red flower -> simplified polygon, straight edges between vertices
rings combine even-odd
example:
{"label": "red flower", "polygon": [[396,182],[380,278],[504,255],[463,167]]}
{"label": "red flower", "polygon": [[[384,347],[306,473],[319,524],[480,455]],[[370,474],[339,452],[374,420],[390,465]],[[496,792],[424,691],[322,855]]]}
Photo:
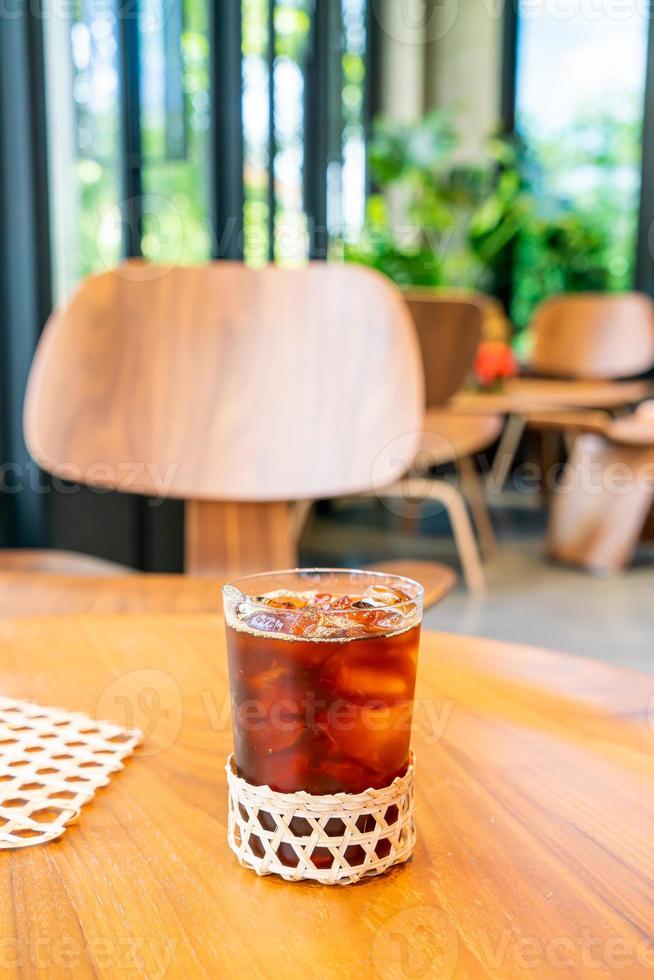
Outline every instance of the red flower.
{"label": "red flower", "polygon": [[474,374],[477,381],[482,387],[489,387],[501,381],[514,377],[517,372],[517,362],[511,346],[503,342],[489,341],[483,341],[478,348],[474,368]]}

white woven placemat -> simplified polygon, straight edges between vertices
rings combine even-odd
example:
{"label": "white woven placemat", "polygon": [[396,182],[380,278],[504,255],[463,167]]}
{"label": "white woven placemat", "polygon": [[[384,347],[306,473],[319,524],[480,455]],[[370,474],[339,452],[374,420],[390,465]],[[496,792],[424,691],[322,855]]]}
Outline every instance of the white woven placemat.
{"label": "white woven placemat", "polygon": [[140,731],[93,719],[85,714],[44,707],[28,701],[0,697],[0,849],[19,848],[47,842],[60,837],[68,825],[78,817],[82,806],[92,799],[97,789],[107,785],[112,774],[123,768],[123,759],[131,753],[143,737]]}

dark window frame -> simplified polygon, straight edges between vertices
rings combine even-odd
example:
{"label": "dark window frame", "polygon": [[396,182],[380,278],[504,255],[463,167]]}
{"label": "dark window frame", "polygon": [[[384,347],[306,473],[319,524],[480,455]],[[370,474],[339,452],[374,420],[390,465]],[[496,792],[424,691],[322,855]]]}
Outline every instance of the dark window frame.
{"label": "dark window frame", "polygon": [[[0,491],[0,514],[4,531],[2,544],[13,546],[37,546],[47,540],[49,531],[48,482],[31,459],[24,442],[22,425],[24,391],[35,347],[52,305],[52,283],[49,227],[47,138],[45,108],[45,78],[42,19],[29,5],[21,5],[18,16],[0,18],[0,299],[2,307],[2,362],[0,366],[0,408],[3,417],[0,447],[2,451],[3,470]],[[5,481],[12,486],[10,494],[5,488]]]}

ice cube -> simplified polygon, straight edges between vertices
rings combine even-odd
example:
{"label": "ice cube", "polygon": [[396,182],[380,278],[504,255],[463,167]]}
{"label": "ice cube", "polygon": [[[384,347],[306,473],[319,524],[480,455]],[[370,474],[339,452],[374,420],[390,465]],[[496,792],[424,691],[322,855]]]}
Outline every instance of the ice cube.
{"label": "ice cube", "polygon": [[408,759],[411,734],[411,701],[390,706],[380,703],[367,705],[356,709],[354,723],[349,730],[334,732],[334,736],[343,755],[367,767],[377,773],[386,774],[389,782],[406,764]]}
{"label": "ice cube", "polygon": [[325,666],[323,677],[333,692],[334,697],[357,702],[376,700],[391,703],[399,699],[407,700],[412,697],[415,678],[415,665],[411,659],[382,653],[379,648],[366,648],[358,651],[349,645],[346,649],[340,651],[331,657]]}
{"label": "ice cube", "polygon": [[370,586],[366,590],[363,598],[375,606],[393,606],[403,604],[411,601],[411,596],[402,590],[385,586]]}
{"label": "ice cube", "polygon": [[287,632],[288,624],[288,618],[281,613],[257,611],[244,617],[244,622],[251,630],[262,633],[279,634]]}
{"label": "ice cube", "polygon": [[296,609],[302,609],[307,606],[308,602],[306,597],[298,593],[291,593],[280,590],[273,592],[267,593],[259,597],[259,601],[273,608],[287,609],[291,610]]}

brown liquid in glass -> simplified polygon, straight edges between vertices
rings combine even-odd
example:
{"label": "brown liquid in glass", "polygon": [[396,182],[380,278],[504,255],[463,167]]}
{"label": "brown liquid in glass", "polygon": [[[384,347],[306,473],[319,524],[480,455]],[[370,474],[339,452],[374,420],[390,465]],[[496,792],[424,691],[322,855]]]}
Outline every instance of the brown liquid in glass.
{"label": "brown liquid in glass", "polygon": [[[327,640],[294,638],[264,632],[264,628],[277,629],[281,614],[271,608],[271,616],[256,614],[241,628],[227,627],[234,735],[234,758],[238,773],[251,784],[266,785],[279,792],[305,791],[312,794],[355,793],[386,786],[406,772],[410,753],[411,723],[420,629],[419,625],[388,634],[379,629],[377,612],[355,612],[357,631],[366,633],[366,616],[371,617],[371,634]],[[329,867],[332,859],[328,850],[323,857],[317,848],[312,855],[315,864]],[[374,830],[374,817],[361,817],[359,829],[364,832]],[[292,865],[298,861],[291,847],[280,856]],[[344,830],[340,819],[327,832],[337,836]],[[296,820],[295,833],[311,831]],[[259,814],[264,828],[268,814]],[[356,853],[347,857],[356,864]],[[257,838],[250,841],[256,851]],[[378,846],[389,848],[387,840]]]}

